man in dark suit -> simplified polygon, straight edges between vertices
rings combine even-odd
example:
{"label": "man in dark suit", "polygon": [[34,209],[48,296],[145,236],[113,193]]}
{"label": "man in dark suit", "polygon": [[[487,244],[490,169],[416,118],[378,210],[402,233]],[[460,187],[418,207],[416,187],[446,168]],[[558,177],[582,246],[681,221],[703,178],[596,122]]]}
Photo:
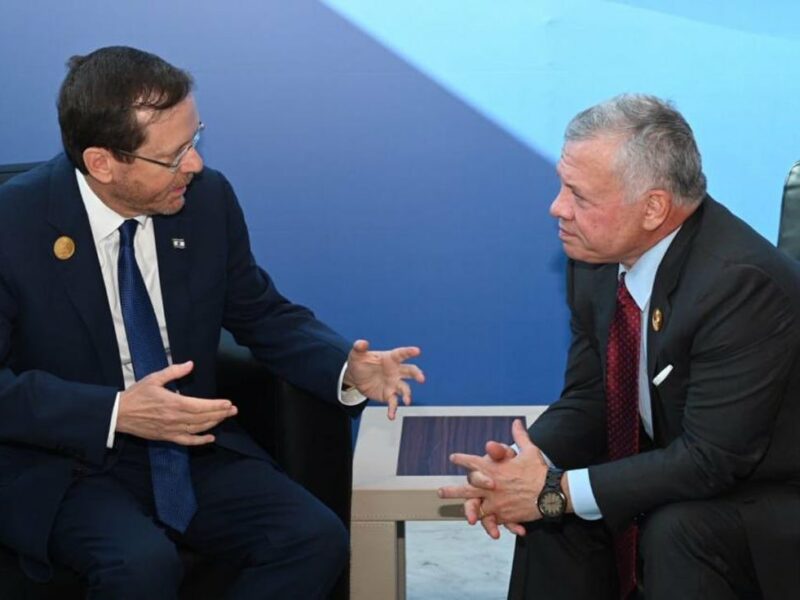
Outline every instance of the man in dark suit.
{"label": "man in dark suit", "polygon": [[693,134],[683,117],[671,105],[651,96],[623,95],[579,113],[568,126],[558,171],[562,186],[549,211],[559,222],[559,235],[568,258],[567,296],[571,312],[572,339],[562,395],[526,432],[519,422],[512,429],[517,449],[489,441],[486,456],[454,455],[454,461],[470,470],[467,485],[440,490],[443,497],[466,497],[465,510],[471,525],[480,520],[489,534],[497,538],[499,523],[518,534],[509,598],[618,598],[643,593],[646,598],[800,598],[800,278],[797,265],[709,196]]}
{"label": "man in dark suit", "polygon": [[356,415],[366,396],[387,402],[392,419],[400,399],[410,403],[409,377],[422,382],[422,371],[404,361],[420,352],[412,347],[375,353],[363,339],[351,346],[304,308],[285,300],[252,258],[244,218],[230,184],[220,173],[204,167],[196,146],[203,127],[191,91],[191,76],[150,53],[116,46],[72,59],[58,98],[59,120],[66,153],[0,188],[0,542],[20,553],[26,573],[37,579],[48,579],[51,562],[72,567],[86,580],[89,598],[175,598],[182,574],[174,540],[233,564],[240,572],[229,593],[230,598],[323,598],[338,577],[348,554],[347,532],[334,514],[276,468],[272,460],[235,422],[236,408],[227,399],[215,399],[214,365],[221,327],[228,329],[276,374]]}

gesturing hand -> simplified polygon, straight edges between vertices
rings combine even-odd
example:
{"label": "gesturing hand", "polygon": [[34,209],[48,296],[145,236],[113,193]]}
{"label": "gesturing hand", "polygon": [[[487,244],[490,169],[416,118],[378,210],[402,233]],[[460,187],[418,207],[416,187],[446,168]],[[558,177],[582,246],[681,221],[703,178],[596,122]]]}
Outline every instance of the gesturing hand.
{"label": "gesturing hand", "polygon": [[227,399],[206,399],[183,396],[164,387],[168,383],[186,376],[193,368],[193,362],[172,365],[160,371],[154,372],[134,384],[120,394],[116,431],[129,434],[149,440],[162,440],[188,446],[208,444],[214,441],[214,435],[199,433],[209,430],[226,418],[236,415],[238,409]]}
{"label": "gesturing hand", "polygon": [[369,351],[369,343],[365,340],[357,340],[348,356],[348,367],[344,377],[344,383],[356,387],[364,396],[388,404],[388,418],[394,420],[398,405],[398,397],[402,397],[403,403],[408,406],[411,402],[411,389],[405,379],[413,379],[419,383],[423,383],[425,379],[424,374],[417,366],[403,363],[410,358],[419,356],[421,350],[416,347],[401,347],[386,351]]}

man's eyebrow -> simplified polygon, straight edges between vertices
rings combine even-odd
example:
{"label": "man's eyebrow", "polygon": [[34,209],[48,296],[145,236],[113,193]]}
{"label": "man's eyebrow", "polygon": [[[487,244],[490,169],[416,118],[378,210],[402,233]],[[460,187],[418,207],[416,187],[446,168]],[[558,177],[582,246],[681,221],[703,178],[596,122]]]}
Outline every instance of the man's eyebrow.
{"label": "man's eyebrow", "polygon": [[161,152],[159,156],[168,157],[176,155],[188,145],[190,144],[197,130],[200,126],[199,121],[198,124],[194,131],[191,135],[189,139],[181,143],[177,147],[172,150]]}
{"label": "man's eyebrow", "polygon": [[194,132],[191,137],[187,140],[183,142],[179,145],[173,150],[163,153],[168,156],[177,154],[179,152],[189,144],[190,144],[194,136]]}
{"label": "man's eyebrow", "polygon": [[579,196],[584,196],[580,192],[578,188],[575,184],[566,182],[561,172],[561,167],[560,169],[561,162],[559,161],[556,165],[556,170],[560,180],[563,185],[571,190],[575,194]]}

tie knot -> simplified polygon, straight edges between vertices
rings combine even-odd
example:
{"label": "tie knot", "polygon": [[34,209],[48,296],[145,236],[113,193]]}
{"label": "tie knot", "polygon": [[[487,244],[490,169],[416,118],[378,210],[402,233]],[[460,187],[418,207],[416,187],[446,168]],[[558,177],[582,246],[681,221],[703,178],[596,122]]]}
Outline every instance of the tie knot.
{"label": "tie knot", "polygon": [[119,227],[120,237],[120,246],[133,247],[133,242],[139,222],[135,219],[128,219]]}

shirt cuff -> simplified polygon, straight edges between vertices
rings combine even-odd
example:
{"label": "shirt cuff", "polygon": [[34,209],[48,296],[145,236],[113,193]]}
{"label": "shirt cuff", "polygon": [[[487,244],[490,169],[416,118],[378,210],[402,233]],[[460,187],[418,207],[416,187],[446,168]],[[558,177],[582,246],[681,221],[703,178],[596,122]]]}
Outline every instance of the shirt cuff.
{"label": "shirt cuff", "polygon": [[116,396],[111,416],[109,432],[107,438],[107,448],[109,449],[113,448],[114,443],[115,439],[115,433],[118,416],[118,412],[120,396],[119,391]]}
{"label": "shirt cuff", "polygon": [[575,514],[579,517],[586,520],[598,520],[602,518],[601,512],[596,502],[591,486],[589,478],[588,469],[580,469],[567,471],[571,501]]}
{"label": "shirt cuff", "polygon": [[362,403],[367,399],[357,388],[353,387],[346,390],[342,390],[344,376],[348,366],[346,361],[339,376],[337,391],[337,396],[340,403],[347,406],[354,406]]}

